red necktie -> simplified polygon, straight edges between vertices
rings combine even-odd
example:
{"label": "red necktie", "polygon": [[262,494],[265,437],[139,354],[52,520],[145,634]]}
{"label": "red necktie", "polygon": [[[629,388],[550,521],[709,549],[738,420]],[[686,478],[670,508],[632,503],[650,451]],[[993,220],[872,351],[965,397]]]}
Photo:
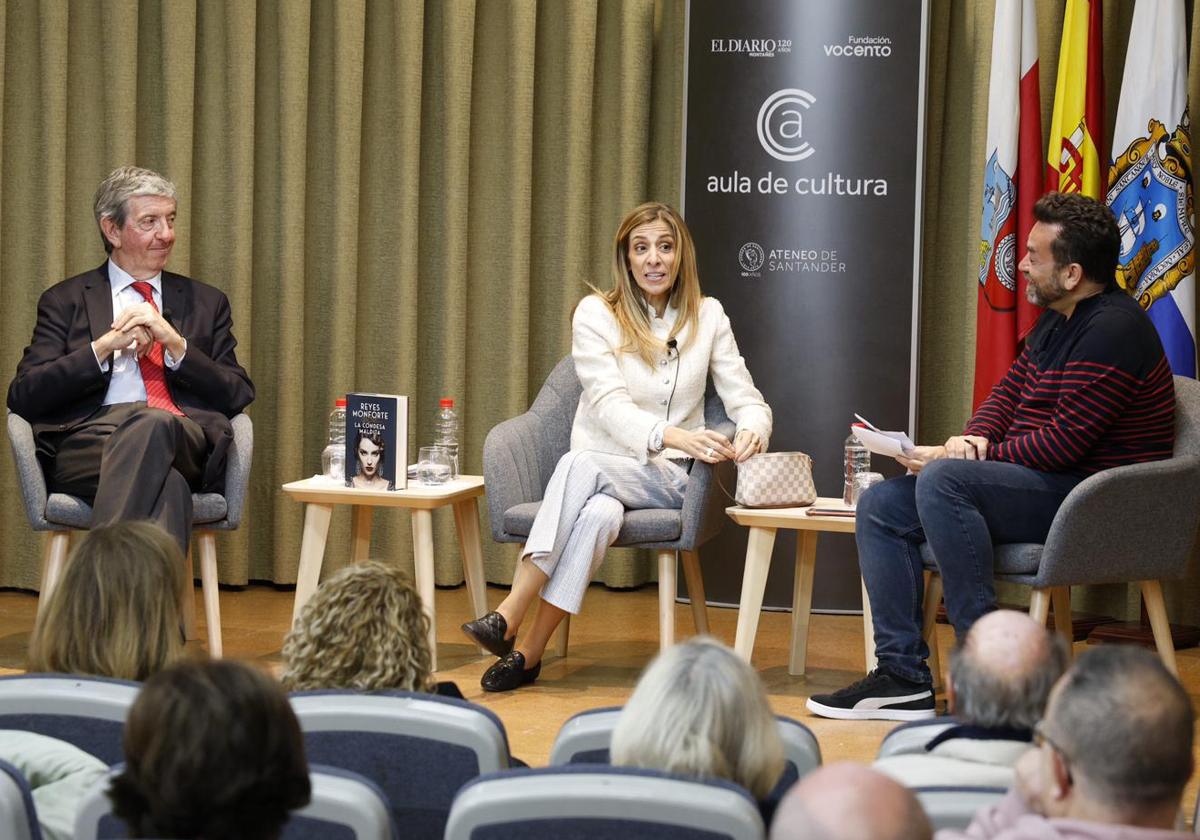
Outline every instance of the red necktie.
{"label": "red necktie", "polygon": [[[183,412],[177,406],[170,395],[164,375],[164,351],[161,343],[154,341],[149,352],[139,357],[138,361],[147,396],[147,405],[152,408],[164,409],[176,415],[183,416]],[[148,281],[136,281],[130,285],[158,312],[158,308],[153,299],[153,288]]]}

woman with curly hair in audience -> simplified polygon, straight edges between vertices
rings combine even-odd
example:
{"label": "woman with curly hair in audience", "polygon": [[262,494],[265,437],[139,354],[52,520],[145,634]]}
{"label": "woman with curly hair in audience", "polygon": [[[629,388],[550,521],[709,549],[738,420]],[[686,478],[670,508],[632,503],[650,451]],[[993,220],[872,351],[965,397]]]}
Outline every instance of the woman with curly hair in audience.
{"label": "woman with curly hair in audience", "polygon": [[763,686],[755,671],[729,648],[709,637],[697,637],[663,651],[642,674],[614,729],[611,747],[612,764],[654,769],[705,779],[725,779],[746,788],[758,801],[767,824],[781,793],[774,790],[785,767],[782,741]]}
{"label": "woman with curly hair in audience", "polygon": [[177,544],[162,528],[148,522],[123,522],[90,530],[69,557],[59,581],[38,614],[31,639],[27,663],[28,671],[85,674],[141,681],[183,655],[183,644],[179,602],[181,595],[192,597],[190,582],[184,582],[184,559]]}
{"label": "woman with curly hair in audience", "polygon": [[344,568],[323,583],[302,610],[283,645],[285,668],[281,681],[288,690],[341,689],[368,691],[393,689],[433,693],[459,698],[463,697],[454,683],[438,683],[432,675],[432,659],[428,644],[429,619],[407,574],[398,568],[374,561],[367,561]]}
{"label": "woman with curly hair in audience", "polygon": [[309,803],[311,790],[301,728],[284,692],[270,677],[248,665],[229,660],[178,663],[149,678],[131,708],[124,730],[125,769],[113,779],[109,792],[115,814],[127,824],[133,837],[271,840],[278,837],[291,811]]}

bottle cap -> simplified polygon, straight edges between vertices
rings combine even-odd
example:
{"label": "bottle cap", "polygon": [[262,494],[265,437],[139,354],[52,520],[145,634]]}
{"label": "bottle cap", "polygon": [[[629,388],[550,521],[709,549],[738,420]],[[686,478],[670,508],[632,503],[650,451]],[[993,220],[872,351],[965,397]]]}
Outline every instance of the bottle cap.
{"label": "bottle cap", "polygon": [[337,398],[335,401],[335,408],[339,407],[343,408],[347,406],[347,401],[345,397],[341,398]]}
{"label": "bottle cap", "polygon": [[451,398],[441,398],[439,404],[441,408],[454,408],[454,400]]}

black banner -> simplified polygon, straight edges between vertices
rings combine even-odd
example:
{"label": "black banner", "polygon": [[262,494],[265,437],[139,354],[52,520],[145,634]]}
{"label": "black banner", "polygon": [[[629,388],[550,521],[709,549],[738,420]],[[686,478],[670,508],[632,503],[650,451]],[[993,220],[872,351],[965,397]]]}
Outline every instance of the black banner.
{"label": "black banner", "polygon": [[[842,445],[856,411],[883,428],[915,430],[926,13],[925,0],[691,0],[688,11],[683,209],[696,243],[702,289],[722,301],[753,377],[775,412],[772,450],[802,450],[812,455],[818,492],[824,496],[842,496]],[[819,538],[814,607],[858,610],[860,603],[857,561],[852,536],[824,534]],[[712,602],[738,603],[747,533],[731,522],[702,552],[706,587]],[[765,604],[790,607],[795,532],[779,532]],[[876,456],[872,468],[891,475],[901,470]]]}

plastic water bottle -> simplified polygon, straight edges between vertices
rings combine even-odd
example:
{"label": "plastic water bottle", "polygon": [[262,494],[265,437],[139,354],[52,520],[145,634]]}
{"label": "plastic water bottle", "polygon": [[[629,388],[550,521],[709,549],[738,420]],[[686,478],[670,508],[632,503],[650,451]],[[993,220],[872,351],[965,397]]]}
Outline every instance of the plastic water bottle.
{"label": "plastic water bottle", "polygon": [[870,471],[870,452],[852,432],[844,441],[844,487],[843,500],[846,505],[855,505],[857,501],[857,496],[855,480],[858,475]]}
{"label": "plastic water bottle", "polygon": [[449,398],[441,398],[435,423],[434,445],[443,448],[449,456],[451,470],[450,479],[455,479],[460,475],[459,442],[459,422],[453,399]]}
{"label": "plastic water bottle", "polygon": [[347,402],[345,398],[340,398],[335,401],[335,406],[329,416],[328,444],[324,449],[322,455],[322,472],[324,476],[339,481],[344,481],[345,463],[346,421],[346,410]]}

